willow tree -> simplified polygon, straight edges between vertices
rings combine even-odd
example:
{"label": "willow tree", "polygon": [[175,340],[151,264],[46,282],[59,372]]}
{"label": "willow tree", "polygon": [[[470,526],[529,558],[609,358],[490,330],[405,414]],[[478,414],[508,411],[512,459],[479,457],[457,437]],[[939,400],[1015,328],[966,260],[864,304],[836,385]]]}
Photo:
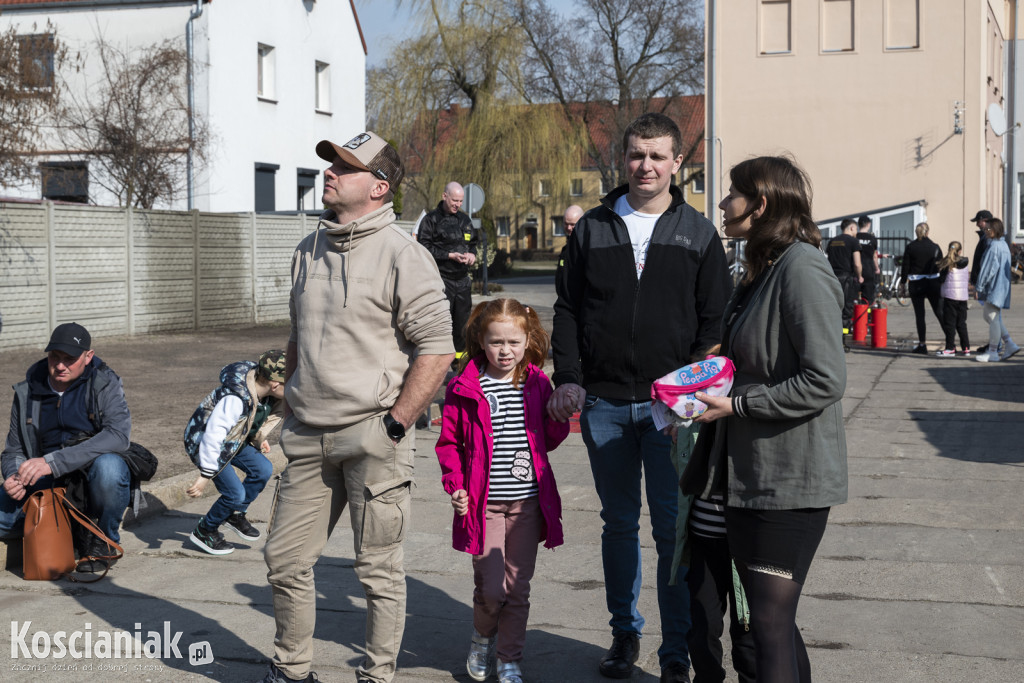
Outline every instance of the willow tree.
{"label": "willow tree", "polygon": [[[522,96],[529,101],[557,102],[567,120],[573,121],[585,143],[591,165],[599,169],[607,187],[619,184],[622,154],[621,135],[636,116],[651,110],[673,115],[679,96],[703,92],[704,45],[703,40],[703,2],[699,0],[578,0],[571,16],[565,17],[555,12],[546,0],[504,0],[506,14],[514,20],[525,39],[521,69]],[[683,155],[697,152],[695,146]]]}
{"label": "willow tree", "polygon": [[369,73],[370,102],[377,103],[373,123],[383,135],[399,140],[410,171],[407,190],[429,208],[438,200],[448,180],[479,183],[490,196],[523,211],[536,210],[541,213],[541,225],[546,219],[546,205],[537,198],[537,179],[542,177],[552,184],[551,200],[568,197],[570,172],[580,167],[583,149],[577,130],[557,106],[533,106],[525,97],[523,65],[526,36],[502,0],[419,0],[412,3],[418,11],[423,25],[418,35],[398,45],[384,66]]}

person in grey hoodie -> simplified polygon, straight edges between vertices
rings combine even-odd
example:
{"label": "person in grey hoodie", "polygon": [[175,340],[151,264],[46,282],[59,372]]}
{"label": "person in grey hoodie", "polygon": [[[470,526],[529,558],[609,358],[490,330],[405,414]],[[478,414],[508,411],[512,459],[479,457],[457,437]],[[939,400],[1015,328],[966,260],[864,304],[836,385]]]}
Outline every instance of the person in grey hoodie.
{"label": "person in grey hoodie", "polygon": [[393,679],[405,624],[406,587],[402,544],[411,521],[410,504],[413,473],[412,438],[405,435],[435,395],[454,356],[451,315],[438,269],[430,253],[396,225],[391,199],[405,172],[396,150],[372,132],[363,133],[341,146],[324,139],[316,147],[317,154],[332,165],[325,171],[324,206],[318,229],[300,242],[293,256],[290,302],[291,332],[286,355],[284,420],[279,442],[288,461],[273,503],[265,553],[277,627],[273,658],[264,682],[314,680],[311,668],[317,592],[312,569],[347,505],[354,538],[354,569],[367,598],[365,657],[355,671],[357,680],[387,683]]}

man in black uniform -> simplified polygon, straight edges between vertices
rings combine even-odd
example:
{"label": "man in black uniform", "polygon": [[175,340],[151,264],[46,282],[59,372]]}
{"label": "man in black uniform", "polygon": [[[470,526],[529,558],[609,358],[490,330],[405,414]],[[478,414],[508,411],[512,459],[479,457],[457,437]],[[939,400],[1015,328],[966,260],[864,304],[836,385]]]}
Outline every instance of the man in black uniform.
{"label": "man in black uniform", "polygon": [[476,262],[477,234],[468,215],[459,210],[464,198],[464,189],[459,183],[452,181],[446,186],[440,204],[423,218],[417,237],[418,241],[429,251],[437,263],[450,307],[453,325],[453,339],[456,353],[461,354],[465,349],[464,330],[471,311],[471,281],[468,270]]}
{"label": "man in black uniform", "polygon": [[871,232],[872,226],[872,219],[866,215],[861,215],[858,220],[859,231],[856,236],[861,246],[861,257],[863,281],[860,287],[860,296],[870,304],[874,303],[876,289],[880,273],[877,237]]}
{"label": "man in black uniform", "polygon": [[852,323],[854,302],[859,290],[859,285],[863,282],[861,252],[861,243],[856,239],[857,222],[851,219],[845,219],[841,224],[842,232],[831,240],[827,246],[826,254],[831,266],[843,289],[845,301],[842,313],[844,328],[851,329]]}

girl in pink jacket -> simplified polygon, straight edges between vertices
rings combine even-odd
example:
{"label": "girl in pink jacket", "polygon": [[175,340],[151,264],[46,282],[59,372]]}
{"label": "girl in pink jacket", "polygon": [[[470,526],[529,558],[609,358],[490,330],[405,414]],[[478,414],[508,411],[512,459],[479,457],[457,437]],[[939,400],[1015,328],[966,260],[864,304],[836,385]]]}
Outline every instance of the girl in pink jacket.
{"label": "girl in pink jacket", "polygon": [[521,668],[529,609],[530,582],[535,568],[538,544],[543,541],[548,549],[562,544],[561,503],[547,454],[566,438],[570,424],[551,420],[544,409],[552,392],[551,382],[540,368],[547,356],[549,339],[535,312],[513,299],[498,299],[478,304],[471,314],[465,331],[466,349],[460,373],[448,384],[444,406],[442,428],[436,451],[442,470],[442,483],[454,509],[453,548],[473,554],[474,580],[474,629],[466,668],[473,680],[484,681],[496,667],[500,683],[523,683]]}

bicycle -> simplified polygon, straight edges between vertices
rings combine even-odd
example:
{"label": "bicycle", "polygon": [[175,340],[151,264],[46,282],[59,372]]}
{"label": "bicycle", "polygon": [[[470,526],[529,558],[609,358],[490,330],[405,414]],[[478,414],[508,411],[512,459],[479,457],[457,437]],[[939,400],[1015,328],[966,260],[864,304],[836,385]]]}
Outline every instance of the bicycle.
{"label": "bicycle", "polygon": [[900,281],[899,272],[901,257],[895,257],[891,254],[879,254],[882,265],[874,303],[876,307],[883,302],[893,299],[901,306],[907,306],[910,302],[906,282]]}

